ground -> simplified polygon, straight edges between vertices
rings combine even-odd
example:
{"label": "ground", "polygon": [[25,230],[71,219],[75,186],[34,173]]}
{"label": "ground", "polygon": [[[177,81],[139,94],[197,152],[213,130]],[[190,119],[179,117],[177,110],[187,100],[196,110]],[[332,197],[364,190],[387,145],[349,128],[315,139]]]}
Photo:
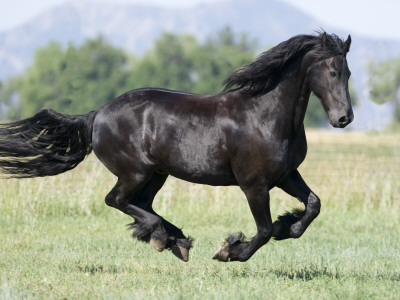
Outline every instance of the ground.
{"label": "ground", "polygon": [[[304,178],[321,199],[322,205],[321,213],[301,238],[296,240],[272,241],[257,252],[248,262],[221,263],[210,259],[228,234],[241,231],[250,237],[255,233],[255,225],[242,192],[236,187],[208,187],[187,183],[170,178],[155,200],[155,209],[195,239],[188,264],[180,261],[168,251],[158,253],[151,246],[132,239],[125,225],[131,222],[130,218],[104,204],[104,197],[117,180],[92,155],[74,170],[56,177],[19,180],[0,180],[0,298],[9,299],[33,298],[80,299],[223,299],[332,299],[396,299],[400,293],[400,134],[307,131],[309,143],[308,155],[300,170]],[[296,199],[292,199],[279,190],[273,190],[270,195],[273,217],[299,205]]]}

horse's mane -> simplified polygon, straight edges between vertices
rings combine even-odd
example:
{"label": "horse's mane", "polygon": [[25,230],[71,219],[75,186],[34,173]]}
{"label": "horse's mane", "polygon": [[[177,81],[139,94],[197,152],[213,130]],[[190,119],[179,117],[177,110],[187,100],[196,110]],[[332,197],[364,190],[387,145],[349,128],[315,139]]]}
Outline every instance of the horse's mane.
{"label": "horse's mane", "polygon": [[[237,88],[241,93],[255,96],[264,94],[275,88],[280,81],[281,76],[284,70],[296,59],[303,56],[314,47],[316,47],[315,55],[317,59],[324,59],[338,55],[345,55],[348,50],[344,46],[344,42],[337,35],[328,35],[323,32],[318,32],[317,35],[301,35],[295,36],[283,42],[263,53],[253,62],[237,70],[224,81],[225,89]],[[322,47],[322,37],[326,38],[325,47]]]}

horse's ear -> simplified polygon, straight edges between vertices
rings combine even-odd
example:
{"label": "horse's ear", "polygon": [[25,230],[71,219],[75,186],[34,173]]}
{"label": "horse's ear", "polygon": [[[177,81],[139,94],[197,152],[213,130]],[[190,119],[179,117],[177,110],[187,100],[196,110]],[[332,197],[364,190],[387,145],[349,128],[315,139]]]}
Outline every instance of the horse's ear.
{"label": "horse's ear", "polygon": [[343,45],[345,53],[349,52],[351,43],[351,36],[349,35],[347,39],[344,43]]}
{"label": "horse's ear", "polygon": [[325,48],[326,47],[326,43],[327,39],[326,32],[324,32],[321,37],[321,44],[322,48]]}

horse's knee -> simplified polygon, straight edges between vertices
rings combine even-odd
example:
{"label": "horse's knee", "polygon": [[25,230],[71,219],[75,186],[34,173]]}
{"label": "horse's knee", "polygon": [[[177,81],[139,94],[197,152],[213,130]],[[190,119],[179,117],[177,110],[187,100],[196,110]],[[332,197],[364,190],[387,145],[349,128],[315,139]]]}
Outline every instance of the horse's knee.
{"label": "horse's knee", "polygon": [[118,198],[114,195],[111,193],[110,193],[105,197],[105,201],[106,205],[110,206],[111,207],[119,209],[120,205],[119,201],[118,203]]}
{"label": "horse's knee", "polygon": [[314,217],[318,216],[318,215],[320,212],[321,207],[321,203],[319,197],[312,192],[311,192],[308,198],[307,209]]}

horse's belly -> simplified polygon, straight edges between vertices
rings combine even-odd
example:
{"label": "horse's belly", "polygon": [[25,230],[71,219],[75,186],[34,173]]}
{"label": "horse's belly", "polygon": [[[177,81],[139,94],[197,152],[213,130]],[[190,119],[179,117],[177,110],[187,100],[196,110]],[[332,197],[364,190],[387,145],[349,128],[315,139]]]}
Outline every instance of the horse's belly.
{"label": "horse's belly", "polygon": [[228,161],[219,151],[217,155],[214,151],[207,151],[202,147],[192,147],[182,151],[178,151],[184,149],[176,149],[158,161],[160,168],[165,172],[180,179],[196,183],[212,185],[236,185],[236,180],[233,174]]}
{"label": "horse's belly", "polygon": [[177,171],[170,171],[169,174],[177,178],[190,182],[194,183],[210,185],[215,186],[226,186],[237,185],[237,181],[234,177],[227,174],[206,174],[192,173],[190,174]]}
{"label": "horse's belly", "polygon": [[196,158],[192,157],[192,159],[185,159],[184,157],[180,157],[180,158],[173,162],[167,163],[165,167],[165,171],[169,174],[180,179],[191,182],[196,183],[218,186],[235,185],[237,184],[236,180],[228,164],[218,164],[218,161],[212,158],[202,159],[198,157]]}

